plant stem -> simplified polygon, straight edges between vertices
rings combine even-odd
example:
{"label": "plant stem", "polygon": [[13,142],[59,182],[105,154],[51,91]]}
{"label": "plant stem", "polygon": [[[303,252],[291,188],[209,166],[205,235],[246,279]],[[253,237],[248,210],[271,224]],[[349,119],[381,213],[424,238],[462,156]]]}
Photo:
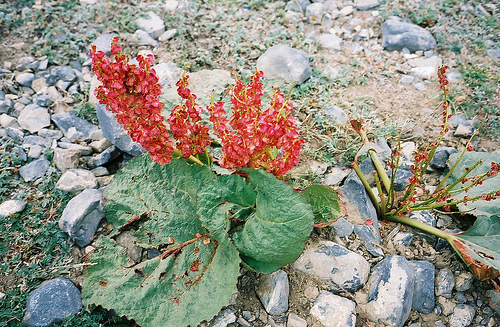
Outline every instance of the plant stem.
{"label": "plant stem", "polygon": [[409,226],[414,227],[436,236],[444,239],[451,244],[456,236],[452,234],[431,226],[408,217],[402,216],[400,217],[396,215],[386,215],[385,218],[390,221],[402,223]]}
{"label": "plant stem", "polygon": [[[203,162],[202,162],[197,158],[192,155],[190,157],[185,160],[187,160],[197,164],[200,166],[204,166]],[[178,149],[174,149],[173,153],[178,156],[180,157],[184,157],[183,156],[182,152]]]}
{"label": "plant stem", "polygon": [[354,163],[352,166],[362,183],[365,189],[369,196],[371,201],[376,209],[377,215],[378,216],[380,217],[381,208],[380,207],[377,200],[368,183],[366,179],[360,169],[358,164]]}
{"label": "plant stem", "polygon": [[377,153],[373,150],[368,150],[368,152],[374,165],[387,192],[389,193],[391,189],[391,182],[380,160],[377,155]]}

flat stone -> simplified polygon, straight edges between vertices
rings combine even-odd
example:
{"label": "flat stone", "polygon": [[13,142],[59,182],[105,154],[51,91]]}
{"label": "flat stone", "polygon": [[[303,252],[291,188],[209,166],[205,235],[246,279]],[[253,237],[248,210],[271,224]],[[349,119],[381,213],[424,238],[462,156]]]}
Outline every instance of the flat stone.
{"label": "flat stone", "polygon": [[5,100],[0,100],[0,113],[4,113],[9,114],[11,111],[13,107],[13,102],[9,99],[3,99]]}
{"label": "flat stone", "polygon": [[490,57],[495,58],[500,58],[500,48],[496,48],[494,49],[487,49],[486,52]]}
{"label": "flat stone", "polygon": [[321,291],[313,306],[310,311],[311,316],[318,320],[324,327],[354,327],[356,324],[356,304],[352,301],[348,299],[331,293],[327,291]]}
{"label": "flat stone", "polygon": [[28,153],[28,158],[34,158],[36,159],[40,157],[44,149],[42,146],[38,145],[35,145],[31,147]]}
{"label": "flat stone", "polygon": [[349,117],[341,107],[337,106],[333,105],[335,106],[330,106],[324,109],[326,114],[327,118],[334,123],[345,125],[349,122]]}
{"label": "flat stone", "polygon": [[19,125],[24,129],[29,131],[31,133],[36,133],[41,129],[50,125],[50,121],[51,117],[47,109],[39,106],[35,104],[30,105],[26,106],[19,116],[18,121]]}
{"label": "flat stone", "polygon": [[466,138],[470,138],[474,131],[474,127],[469,124],[459,124],[456,128],[453,135],[456,137]]}
{"label": "flat stone", "polygon": [[27,182],[35,181],[37,179],[44,176],[50,166],[50,162],[47,160],[43,158],[44,159],[39,159],[32,162],[28,164],[23,166],[19,169],[19,173],[23,179]]}
{"label": "flat stone", "polygon": [[50,95],[41,95],[34,98],[34,103],[42,107],[48,107],[53,103],[52,98]]}
{"label": "flat stone", "polygon": [[398,327],[402,327],[408,318],[411,312],[415,277],[414,270],[408,261],[403,256],[391,255],[381,261],[372,269],[372,273],[366,286],[368,292],[368,302],[365,308],[365,312],[372,322]]}
{"label": "flat stone", "polygon": [[343,40],[339,37],[335,35],[328,33],[324,34],[321,34],[318,39],[320,43],[322,48],[329,49],[331,49],[339,51],[342,49],[341,46],[343,42]]}
{"label": "flat stone", "polygon": [[376,232],[373,226],[363,225],[354,225],[354,233],[364,241],[364,245],[366,249],[371,255],[376,257],[380,256],[384,256],[382,249],[375,245],[380,245],[380,233]]}
{"label": "flat stone", "polygon": [[82,169],[69,169],[64,173],[56,184],[56,188],[60,190],[70,192],[75,194],[80,192],[88,188],[97,188],[98,184],[97,180],[93,173],[89,171]]}
{"label": "flat stone", "polygon": [[114,37],[118,37],[118,35],[114,33],[107,33],[99,35],[92,43],[92,44],[96,46],[97,51],[101,51],[105,52],[106,55],[109,55],[111,51],[111,42]]}
{"label": "flat stone", "polygon": [[379,6],[379,0],[358,0],[355,2],[355,6],[357,10],[364,11],[369,10]]}
{"label": "flat stone", "polygon": [[23,138],[23,146],[26,147],[31,147],[37,145],[38,145],[45,148],[49,148],[50,147],[52,143],[50,139],[48,139],[35,135],[28,135]]}
{"label": "flat stone", "polygon": [[325,175],[324,178],[324,185],[329,186],[334,186],[340,184],[349,174],[351,170],[349,169],[337,167],[333,167],[330,172]]}
{"label": "flat stone", "polygon": [[9,137],[16,142],[20,143],[23,141],[24,135],[23,131],[17,128],[12,127],[8,127],[4,129],[6,130],[7,136]]}
{"label": "flat stone", "polygon": [[271,79],[281,79],[288,81],[296,82],[300,85],[312,75],[312,70],[309,63],[309,59],[307,55],[304,51],[292,48],[287,45],[279,44],[270,48],[262,55],[257,59],[257,69],[264,72],[264,77]]}
{"label": "flat stone", "polygon": [[430,32],[417,25],[400,21],[396,19],[389,19],[382,24],[382,45],[386,50],[391,51],[397,50],[400,51],[404,48],[406,48],[412,52],[421,51],[425,51],[434,48],[436,45],[436,41]]}
{"label": "flat stone", "polygon": [[[405,169],[398,169],[396,173],[396,176],[394,180],[394,190],[399,192],[400,191],[404,191],[407,187],[409,184],[409,180],[413,175],[414,174],[410,171]],[[389,178],[393,177],[392,176],[392,170],[389,170],[388,173]]]}
{"label": "flat stone", "polygon": [[58,142],[58,146],[63,149],[67,149],[78,150],[82,156],[90,155],[93,153],[93,149],[92,148],[88,146],[84,146],[79,144],[75,144],[67,142]]}
{"label": "flat stone", "polygon": [[81,294],[77,287],[70,281],[64,278],[57,278],[42,283],[38,288],[30,293],[27,301],[26,314],[24,318],[24,323],[29,327],[35,327],[50,326],[62,322],[63,318],[79,313],[82,307]]}
{"label": "flat stone", "polygon": [[475,315],[475,308],[469,305],[463,304],[458,304],[454,309],[452,314],[450,317],[449,321],[450,327],[464,327],[469,326],[472,322]]}
{"label": "flat stone", "polygon": [[318,277],[331,285],[331,291],[336,293],[345,291],[350,292],[354,292],[364,285],[368,278],[370,267],[368,261],[358,254],[349,250],[342,246],[333,242],[322,240],[317,243],[311,244],[294,263],[295,270],[310,275]]}
{"label": "flat stone", "polygon": [[89,145],[94,151],[95,152],[100,153],[102,152],[111,146],[112,144],[110,141],[105,138],[102,138],[102,139],[95,141],[91,142]]}
{"label": "flat stone", "polygon": [[236,311],[231,309],[226,309],[224,310],[223,310],[215,317],[211,323],[209,323],[209,327],[225,327],[230,324],[236,322],[237,318],[235,314]]}
{"label": "flat stone", "polygon": [[17,124],[17,119],[6,114],[1,114],[0,117],[0,124],[3,128],[12,127],[19,127],[18,122]]}
{"label": "flat stone", "polygon": [[256,290],[257,295],[267,313],[271,315],[280,315],[288,310],[289,285],[287,273],[282,270],[278,270],[271,274],[261,276],[259,284]]}
{"label": "flat stone", "polygon": [[157,15],[153,12],[149,10],[147,18],[139,18],[134,21],[140,29],[148,33],[152,38],[156,39],[165,32],[165,28],[164,21]]}
{"label": "flat stone", "polygon": [[350,222],[348,221],[344,218],[339,218],[338,220],[328,226],[334,230],[336,236],[341,237],[346,237],[350,235],[351,235],[354,230],[354,225]]}
{"label": "flat stone", "polygon": [[299,316],[293,313],[290,313],[288,316],[287,323],[286,327],[307,327],[307,321]]}
{"label": "flat stone", "polygon": [[68,169],[73,169],[78,168],[81,155],[80,151],[72,149],[68,149],[54,148],[54,158],[53,160],[57,168],[64,174]]}
{"label": "flat stone", "polygon": [[427,261],[410,261],[410,263],[414,269],[415,273],[415,288],[413,296],[412,305],[412,309],[413,309],[421,313],[428,314],[434,309],[435,305],[435,295],[434,291],[435,273],[435,266],[431,263]]}
{"label": "flat stone", "polygon": [[312,3],[308,0],[299,0],[295,1],[293,0],[286,3],[285,10],[287,10],[296,11],[304,13],[306,10],[307,6],[308,6]]}
{"label": "flat stone", "polygon": [[92,124],[86,120],[78,117],[75,112],[67,112],[63,113],[53,114],[51,117],[52,120],[56,125],[64,134],[66,137],[71,127],[75,129],[82,134],[82,139],[78,140],[81,141],[91,139],[91,133],[98,129],[98,126]]}
{"label": "flat stone", "polygon": [[[158,83],[163,87],[169,87],[169,86],[177,88],[175,85],[179,79],[182,73],[182,69],[178,67],[175,63],[171,62],[162,62],[151,67],[155,70],[159,79]],[[232,79],[230,75],[225,74],[224,78]],[[189,82],[191,85],[193,77],[191,73]],[[197,72],[193,74],[198,75]]]}
{"label": "flat stone", "polygon": [[133,34],[133,39],[139,43],[141,45],[150,45],[154,47],[158,47],[159,45],[159,43],[152,37],[146,32],[140,29]]}
{"label": "flat stone", "polygon": [[351,173],[347,178],[344,183],[341,187],[341,191],[344,196],[350,204],[354,205],[358,210],[361,216],[365,221],[371,219],[376,229],[377,234],[378,232],[378,221],[376,211],[362,183],[354,172]]}
{"label": "flat stone", "polygon": [[7,216],[7,217],[13,214],[18,213],[23,211],[27,204],[27,202],[22,200],[9,200],[2,202],[0,205],[0,216]]}
{"label": "flat stone", "polygon": [[59,130],[55,130],[47,129],[43,128],[38,131],[38,136],[39,136],[46,139],[58,140],[63,137],[63,133]]}
{"label": "flat stone", "polygon": [[451,298],[453,289],[455,285],[455,280],[453,272],[449,269],[445,268],[439,270],[437,274],[436,279],[435,292],[436,296],[442,296],[446,298]]}
{"label": "flat stone", "polygon": [[92,167],[100,166],[104,165],[113,160],[119,157],[122,153],[122,151],[112,144],[110,147],[109,147],[99,154],[93,157],[88,160],[88,164]]}
{"label": "flat stone", "polygon": [[17,82],[21,85],[27,87],[31,87],[32,81],[34,80],[35,76],[33,73],[21,73],[16,76],[16,82]]}
{"label": "flat stone", "polygon": [[447,166],[447,159],[448,161],[450,155],[459,151],[453,147],[438,147],[430,163],[430,166],[435,169],[445,169]]}
{"label": "flat stone", "polygon": [[100,104],[96,106],[96,111],[104,137],[113,143],[117,147],[121,150],[133,156],[137,156],[145,151],[139,143],[133,142],[131,138],[127,132],[122,125],[118,123],[116,119],[114,114],[106,109],[107,108],[103,105]]}
{"label": "flat stone", "polygon": [[473,282],[475,278],[473,274],[467,271],[464,271],[459,274],[455,279],[455,289],[459,292],[461,292],[468,291],[472,285]]}
{"label": "flat stone", "polygon": [[177,32],[177,29],[172,29],[168,30],[163,33],[158,37],[158,41],[163,42],[167,41],[173,38]]}
{"label": "flat stone", "polygon": [[314,2],[314,3],[307,5],[305,12],[308,23],[313,24],[320,24],[322,23],[323,15],[323,3],[319,2]]}
{"label": "flat stone", "polygon": [[59,67],[50,73],[54,74],[60,79],[66,82],[72,82],[76,80],[77,76],[74,70],[75,69],[70,66],[61,66]]}
{"label": "flat stone", "polygon": [[[436,227],[437,220],[435,216],[431,214],[431,212],[427,210],[422,210],[424,211],[415,211],[410,213],[409,216],[410,218],[433,227]],[[431,234],[427,233],[415,228],[414,231],[417,234],[421,237],[427,240],[430,244],[434,244],[436,241],[436,236]]]}
{"label": "flat stone", "polygon": [[59,224],[60,229],[68,233],[71,239],[81,247],[83,247],[91,243],[92,238],[94,235],[102,218],[105,216],[103,206],[102,190],[91,189],[87,189],[69,201],[61,216]]}

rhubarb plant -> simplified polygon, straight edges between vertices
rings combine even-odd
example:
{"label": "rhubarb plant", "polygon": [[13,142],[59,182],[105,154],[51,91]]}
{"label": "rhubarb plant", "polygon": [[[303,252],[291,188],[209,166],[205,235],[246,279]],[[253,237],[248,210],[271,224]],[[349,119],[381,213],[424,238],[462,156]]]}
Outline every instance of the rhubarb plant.
{"label": "rhubarb plant", "polygon": [[[189,90],[188,75],[184,74],[177,83],[177,92],[184,101],[172,109],[166,125],[160,113],[165,105],[157,99],[161,92],[155,71],[151,67],[154,58],[137,56],[138,65],[129,63],[129,56],[122,54],[115,38],[110,57],[92,47],[93,70],[102,83],[96,90],[97,98],[111,110],[133,139],[141,144],[148,152],[131,160],[115,176],[104,192],[106,218],[111,227],[109,233],[98,238],[95,251],[88,256],[82,292],[84,304],[112,309],[143,326],[194,326],[203,320],[210,320],[230,299],[236,288],[240,267],[263,273],[270,273],[298,259],[314,225],[325,226],[346,213],[336,193],[324,186],[310,186],[303,195],[282,180],[287,171],[297,163],[302,141],[298,136],[290,102],[275,88],[268,108],[262,109],[262,72],[255,71],[248,86],[239,81],[230,89],[232,117],[228,118],[222,102],[213,101],[207,108],[212,131],[200,114],[205,110],[197,104],[197,96]],[[216,156],[213,147],[221,146],[220,157]],[[222,169],[226,174],[217,175]]]}
{"label": "rhubarb plant", "polygon": [[[446,76],[446,65],[439,69],[439,80],[443,92],[441,133],[437,141],[422,148],[414,154],[414,163],[411,167],[413,173],[406,191],[400,193],[395,191],[394,182],[401,158],[399,141],[388,164],[391,170],[391,178],[377,154],[378,147],[368,139],[365,127],[361,121],[350,121],[353,127],[365,143],[356,157],[353,167],[364,186],[377,211],[378,218],[405,224],[425,231],[447,240],[460,257],[480,280],[500,277],[500,190],[499,186],[500,156],[492,154],[473,152],[469,141],[461,153],[451,156],[448,169],[443,175],[439,184],[432,193],[425,193],[422,179],[439,145],[448,129],[448,120],[451,116],[449,112],[448,83]],[[443,231],[407,217],[411,211],[434,210],[444,213],[473,214],[478,218],[468,231],[456,234]],[[357,159],[362,154],[367,154],[371,159],[375,167],[376,192],[373,191],[359,167]]]}

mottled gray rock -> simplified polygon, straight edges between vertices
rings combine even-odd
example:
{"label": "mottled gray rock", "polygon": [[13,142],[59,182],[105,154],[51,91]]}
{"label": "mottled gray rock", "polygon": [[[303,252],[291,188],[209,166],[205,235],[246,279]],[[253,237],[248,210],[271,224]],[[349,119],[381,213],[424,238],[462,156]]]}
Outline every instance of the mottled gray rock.
{"label": "mottled gray rock", "polygon": [[88,160],[88,164],[93,167],[105,165],[107,163],[119,157],[122,152],[121,150],[116,147],[116,146],[112,145],[96,156],[91,158]]}
{"label": "mottled gray rock", "polygon": [[455,280],[453,272],[449,269],[445,268],[438,271],[435,282],[435,292],[436,296],[442,296],[446,298],[451,298],[453,289],[455,285]]}
{"label": "mottled gray rock", "polygon": [[34,158],[36,159],[40,157],[44,149],[42,146],[38,145],[33,145],[29,150],[28,154],[28,158]]}
{"label": "mottled gray rock", "polygon": [[458,304],[454,309],[452,314],[450,317],[449,321],[450,327],[464,327],[469,326],[472,322],[475,315],[475,308],[469,305],[463,304]]}
{"label": "mottled gray rock", "polygon": [[356,10],[357,9],[363,11],[372,9],[379,6],[379,0],[357,0],[355,3]]}
{"label": "mottled gray rock", "polygon": [[41,95],[34,98],[34,102],[39,106],[43,107],[47,107],[51,105],[53,103],[52,98],[50,95]]}
{"label": "mottled gray rock", "polygon": [[230,324],[236,322],[237,318],[235,314],[236,311],[232,309],[225,309],[218,314],[209,325],[209,327],[225,327]]}
{"label": "mottled gray rock", "polygon": [[138,27],[142,30],[148,33],[152,38],[156,39],[165,32],[165,28],[164,21],[157,15],[153,12],[149,10],[147,18],[139,18],[135,20]]}
{"label": "mottled gray rock", "polygon": [[97,188],[98,184],[97,180],[93,173],[89,171],[82,169],[69,169],[64,173],[58,181],[56,185],[57,189],[73,193],[78,193],[85,189],[90,188]]}
{"label": "mottled gray rock", "polygon": [[413,233],[411,232],[400,232],[396,234],[393,239],[393,243],[397,246],[402,246],[407,247],[411,245],[413,238]]}
{"label": "mottled gray rock", "polygon": [[473,282],[475,278],[473,274],[467,271],[464,271],[459,274],[455,279],[455,289],[459,292],[461,292],[468,291],[472,285]]}
{"label": "mottled gray rock", "polygon": [[430,166],[435,169],[443,169],[447,167],[447,161],[450,155],[459,151],[453,147],[438,147],[430,163]]}
{"label": "mottled gray rock", "polygon": [[474,127],[470,124],[459,124],[456,128],[453,134],[455,137],[466,138],[470,138],[474,131]]}
{"label": "mottled gray rock", "polygon": [[288,81],[293,81],[301,84],[312,75],[312,70],[309,63],[309,59],[307,55],[304,51],[295,49],[283,44],[279,44],[270,48],[262,55],[257,59],[257,69],[264,72],[264,77],[271,79],[282,79]]}
{"label": "mottled gray rock", "polygon": [[496,48],[494,49],[487,49],[486,52],[490,57],[496,58],[500,58],[500,48]]}
{"label": "mottled gray rock", "polygon": [[102,203],[103,201],[102,190],[91,189],[87,189],[69,201],[59,221],[59,227],[64,231],[68,233],[71,239],[72,239],[81,247],[89,245],[96,231],[100,221],[105,216]]}
{"label": "mottled gray rock", "polygon": [[76,314],[80,311],[82,307],[81,294],[77,287],[70,281],[64,278],[57,278],[42,283],[40,287],[30,293],[27,301],[26,314],[24,318],[24,323],[29,327],[41,327],[50,326],[62,322],[63,318]]}
{"label": "mottled gray rock", "polygon": [[[158,83],[163,87],[166,86],[175,86],[176,89],[175,84],[181,75],[182,71],[175,63],[169,62],[162,62],[151,67],[156,71],[156,73],[159,79]],[[190,73],[190,84],[192,75]]]}
{"label": "mottled gray rock", "polygon": [[75,112],[67,112],[63,113],[53,114],[51,117],[52,120],[56,125],[64,134],[66,137],[71,128],[74,128],[81,133],[83,138],[80,141],[91,139],[91,134],[98,129],[98,126],[92,124],[86,120],[78,117]]}
{"label": "mottled gray rock", "polygon": [[[402,191],[406,189],[406,188],[409,184],[409,180],[412,176],[414,174],[410,171],[405,169],[398,169],[396,173],[396,176],[394,182],[394,190],[397,191]],[[389,170],[388,173],[389,178],[393,177],[392,176],[392,170]]]}
{"label": "mottled gray rock", "polygon": [[328,33],[324,33],[326,34],[321,34],[318,39],[321,45],[321,47],[327,49],[331,49],[339,51],[342,49],[341,46],[343,42],[343,40],[339,37],[335,35]]}
{"label": "mottled gray rock", "polygon": [[256,290],[257,295],[267,313],[271,315],[280,315],[288,310],[289,286],[287,273],[282,270],[278,270],[271,274],[261,276],[259,284]]}
{"label": "mottled gray rock", "polygon": [[327,291],[321,291],[313,306],[310,311],[311,316],[315,317],[324,327],[354,327],[356,324],[356,304],[352,301],[348,299],[331,293]]}
{"label": "mottled gray rock", "polygon": [[60,140],[58,139],[62,138],[63,134],[60,130],[56,130],[46,129],[44,128],[38,131],[38,136],[39,136],[46,139]]}
{"label": "mottled gray rock", "polygon": [[64,174],[68,169],[73,169],[78,168],[81,155],[80,151],[71,149],[67,149],[55,148],[54,151],[54,156],[53,160],[57,168]]}
{"label": "mottled gray rock", "polygon": [[293,313],[290,313],[288,316],[287,323],[286,327],[307,327],[307,321],[299,316]]}
{"label": "mottled gray rock", "polygon": [[93,149],[92,148],[88,146],[84,146],[79,144],[75,144],[67,142],[58,142],[58,146],[63,149],[70,149],[79,151],[82,156],[90,155],[93,153]]}
{"label": "mottled gray rock", "polygon": [[45,148],[49,148],[51,145],[51,140],[39,136],[33,135],[28,135],[23,138],[23,146],[25,147],[29,147],[37,145]]}
{"label": "mottled gray rock", "polygon": [[159,43],[152,37],[146,32],[140,29],[133,34],[133,39],[139,43],[141,45],[150,45],[154,47],[158,47],[159,45]]}
{"label": "mottled gray rock", "polygon": [[114,114],[106,109],[107,108],[103,105],[100,104],[96,106],[96,111],[99,121],[104,137],[113,143],[117,147],[121,150],[133,156],[137,156],[145,151],[139,143],[133,142],[129,135],[123,127],[117,121]]}
{"label": "mottled gray rock", "polygon": [[12,127],[18,127],[17,119],[8,115],[4,113],[0,115],[0,124],[3,128]]}
{"label": "mottled gray rock", "polygon": [[352,172],[341,187],[341,191],[345,198],[347,198],[348,202],[353,205],[357,208],[361,216],[364,220],[371,219],[375,228],[378,234],[378,221],[376,211],[362,183],[354,172]]}
{"label": "mottled gray rock", "polygon": [[390,255],[377,264],[373,269],[367,284],[368,293],[368,303],[366,304],[365,311],[368,317],[374,322],[398,327],[402,327],[410,315],[414,290],[414,281],[415,277],[413,268],[404,256]]}
{"label": "mottled gray rock", "polygon": [[47,109],[39,106],[35,104],[30,105],[26,106],[19,116],[18,121],[19,125],[24,129],[29,131],[31,133],[36,133],[41,129],[50,125],[50,115]]}
{"label": "mottled gray rock", "polygon": [[341,245],[328,241],[322,240],[317,243],[311,244],[294,263],[294,267],[297,271],[320,278],[331,285],[331,292],[353,292],[362,287],[368,278],[370,267],[369,263],[360,255],[347,249]]}
{"label": "mottled gray rock", "polygon": [[340,11],[340,15],[343,16],[348,16],[352,14],[354,10],[354,7],[349,5],[348,6],[344,6]]}
{"label": "mottled gray rock", "polygon": [[6,132],[8,137],[17,142],[20,143],[23,141],[24,135],[23,131],[17,128],[12,127],[9,127],[5,128],[5,130]]}
{"label": "mottled gray rock", "polygon": [[340,184],[349,174],[350,173],[350,169],[343,168],[337,167],[333,167],[330,172],[324,176],[324,185],[331,186]]}
{"label": "mottled gray rock", "polygon": [[50,162],[44,158],[36,160],[28,164],[23,166],[19,169],[19,173],[23,178],[26,182],[30,182],[44,176],[48,169],[50,165]]}
{"label": "mottled gray rock", "polygon": [[106,55],[109,55],[111,51],[111,42],[114,37],[118,37],[118,35],[113,33],[109,34],[110,33],[104,33],[106,34],[102,34],[96,38],[92,44],[96,46],[97,51],[101,51],[105,52]]}
{"label": "mottled gray rock", "polygon": [[323,15],[323,3],[319,2],[315,2],[313,3],[308,5],[306,8],[305,12],[307,20],[310,24],[320,24],[322,23]]}
{"label": "mottled gray rock", "polygon": [[376,256],[385,256],[381,248],[376,245],[380,245],[380,233],[376,232],[373,226],[363,225],[354,225],[354,233],[364,241],[365,248],[371,255]]}
{"label": "mottled gray rock", "polygon": [[177,32],[177,29],[173,28],[175,29],[172,29],[168,30],[163,33],[158,37],[158,41],[163,42],[167,41],[173,38]]}
{"label": "mottled gray rock", "polygon": [[0,216],[9,216],[12,214],[18,213],[23,211],[26,206],[27,202],[22,200],[8,200],[0,204]]}
{"label": "mottled gray rock", "polygon": [[13,107],[13,102],[9,99],[3,99],[5,100],[0,100],[0,113],[4,113],[9,114],[11,111]]}
{"label": "mottled gray rock", "polygon": [[327,117],[328,118],[334,123],[336,123],[344,125],[348,123],[349,121],[349,117],[341,107],[337,106],[333,105],[335,106],[330,106],[324,109]]}
{"label": "mottled gray rock", "polygon": [[415,286],[413,298],[412,303],[412,308],[417,311],[421,313],[428,314],[434,309],[435,305],[434,283],[435,279],[435,266],[431,263],[427,261],[410,261],[410,263],[414,269],[415,275]]}
{"label": "mottled gray rock", "polygon": [[297,0],[299,1],[291,0],[293,1],[288,1],[285,7],[285,11],[286,10],[296,11],[304,13],[306,10],[307,6],[308,6],[312,3],[308,0]]}
{"label": "mottled gray rock", "polygon": [[89,145],[94,151],[95,152],[100,153],[102,152],[111,146],[112,146],[112,143],[108,140],[106,138],[102,138],[102,139],[95,141],[91,142]]}
{"label": "mottled gray rock", "polygon": [[339,219],[330,225],[329,224],[330,228],[334,229],[335,235],[341,237],[346,237],[350,235],[354,230],[354,225],[350,222],[348,221],[344,218],[339,218]]}
{"label": "mottled gray rock", "polygon": [[21,85],[27,87],[31,87],[32,81],[34,80],[35,76],[33,73],[21,73],[17,75],[15,79]]}
{"label": "mottled gray rock", "polygon": [[436,47],[436,41],[430,32],[417,25],[405,22],[395,19],[391,19],[384,22],[382,26],[382,45],[386,50],[391,51],[397,50],[399,51],[406,48],[413,52],[421,50],[424,51]]}
{"label": "mottled gray rock", "polygon": [[[435,216],[431,214],[431,212],[427,210],[422,210],[424,211],[417,211],[411,212],[409,216],[410,218],[433,227],[437,227],[436,226],[437,221]],[[418,229],[414,229],[414,232],[419,235],[423,238],[427,240],[430,244],[434,244],[436,240],[436,236],[422,231]]]}

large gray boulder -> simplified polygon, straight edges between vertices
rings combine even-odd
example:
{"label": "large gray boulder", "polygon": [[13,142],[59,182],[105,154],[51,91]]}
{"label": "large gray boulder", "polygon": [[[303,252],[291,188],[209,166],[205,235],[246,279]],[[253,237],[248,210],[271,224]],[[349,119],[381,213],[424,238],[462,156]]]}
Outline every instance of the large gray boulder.
{"label": "large gray boulder", "polygon": [[264,77],[271,79],[281,79],[288,81],[296,82],[300,84],[309,78],[312,74],[312,70],[309,63],[309,59],[307,55],[304,51],[292,48],[287,45],[279,44],[270,48],[262,55],[257,59],[257,69],[264,72]]}
{"label": "large gray boulder", "polygon": [[406,48],[412,52],[421,50],[424,51],[432,49],[436,46],[436,40],[429,31],[417,25],[396,19],[389,19],[382,24],[382,45],[386,50],[391,51],[395,50],[399,51]]}

